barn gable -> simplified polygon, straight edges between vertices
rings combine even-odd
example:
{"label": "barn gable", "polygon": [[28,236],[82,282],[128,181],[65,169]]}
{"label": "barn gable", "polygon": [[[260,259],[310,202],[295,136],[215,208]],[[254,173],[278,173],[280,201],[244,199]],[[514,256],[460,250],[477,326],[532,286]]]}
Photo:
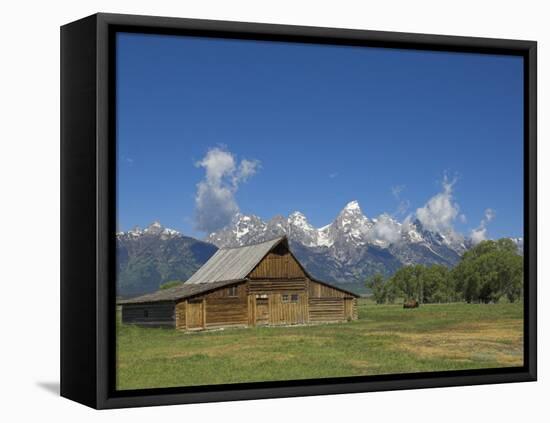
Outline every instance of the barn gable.
{"label": "barn gable", "polygon": [[234,248],[226,248],[220,249],[185,283],[190,284],[212,283],[222,281],[244,279],[271,250],[287,238],[282,237],[258,244]]}
{"label": "barn gable", "polygon": [[255,267],[247,276],[252,279],[304,279],[309,277],[298,261],[291,253],[288,246],[288,242],[284,239],[274,246],[268,254],[264,256],[260,262]]}

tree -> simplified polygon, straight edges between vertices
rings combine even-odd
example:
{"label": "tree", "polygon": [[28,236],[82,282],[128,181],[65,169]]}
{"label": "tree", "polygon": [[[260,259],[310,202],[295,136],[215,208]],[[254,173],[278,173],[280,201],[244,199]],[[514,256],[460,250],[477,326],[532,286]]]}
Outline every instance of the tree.
{"label": "tree", "polygon": [[388,279],[385,285],[386,301],[391,304],[395,303],[396,299],[399,294],[398,290],[394,283],[393,284],[391,279]]}
{"label": "tree", "polygon": [[461,261],[452,272],[456,290],[463,299],[469,302],[497,303],[504,295],[511,301],[516,301],[522,296],[523,278],[523,257],[518,255],[515,244],[510,239],[501,239],[496,241],[483,241],[463,255]]}
{"label": "tree", "polygon": [[454,289],[448,268],[442,265],[433,265],[422,269],[421,278],[423,297],[422,301],[428,303],[432,303],[451,302],[454,296]]}
{"label": "tree", "polygon": [[480,278],[479,274],[473,273],[465,280],[464,291],[463,296],[465,301],[469,303],[476,301],[479,297],[480,283]]}
{"label": "tree", "polygon": [[509,263],[510,268],[508,269],[509,275],[509,279],[508,283],[505,288],[505,293],[509,301],[512,302],[518,301],[519,299],[523,297],[523,282],[524,278],[523,263],[523,257],[517,254]]}
{"label": "tree", "polygon": [[382,274],[376,273],[369,278],[366,282],[366,287],[370,289],[372,293],[373,297],[377,304],[382,304],[386,302],[387,298],[386,283]]}
{"label": "tree", "polygon": [[162,284],[161,284],[159,288],[162,290],[164,289],[168,289],[173,287],[181,285],[185,282],[182,281],[174,280],[170,281],[168,281]]}
{"label": "tree", "polygon": [[419,300],[419,281],[420,265],[409,265],[401,268],[394,273],[389,282],[399,294],[403,296],[406,301],[414,299]]}
{"label": "tree", "polygon": [[420,303],[449,302],[456,298],[454,284],[448,268],[442,265],[435,265],[427,266],[418,264],[406,266],[400,269],[390,278],[386,291],[389,292],[391,286],[393,290],[393,296],[402,295],[406,301],[411,300],[416,300]]}

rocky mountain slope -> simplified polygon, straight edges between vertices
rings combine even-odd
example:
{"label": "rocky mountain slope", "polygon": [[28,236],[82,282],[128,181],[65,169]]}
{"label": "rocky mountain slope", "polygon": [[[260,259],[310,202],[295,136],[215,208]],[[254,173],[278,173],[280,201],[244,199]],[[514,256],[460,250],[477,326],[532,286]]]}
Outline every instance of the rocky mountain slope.
{"label": "rocky mountain slope", "polygon": [[127,232],[121,232],[117,234],[117,264],[118,268],[117,289],[117,296],[126,297],[135,296],[158,290],[162,283],[172,280],[186,280],[203,264],[214,254],[217,249],[214,245],[185,236],[177,231],[163,227],[160,223],[155,222],[145,229],[136,228]]}

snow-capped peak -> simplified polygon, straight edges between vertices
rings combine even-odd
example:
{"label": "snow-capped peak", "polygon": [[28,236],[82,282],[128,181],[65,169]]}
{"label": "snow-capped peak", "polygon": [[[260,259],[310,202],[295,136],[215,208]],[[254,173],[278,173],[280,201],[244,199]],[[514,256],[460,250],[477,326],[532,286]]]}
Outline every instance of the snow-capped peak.
{"label": "snow-capped peak", "polygon": [[126,232],[122,231],[117,233],[117,237],[127,237],[136,238],[140,237],[144,235],[155,236],[160,236],[165,239],[168,238],[181,235],[181,233],[177,230],[165,227],[158,221],[155,221],[143,230],[138,225]]}
{"label": "snow-capped peak", "polygon": [[331,238],[339,244],[345,244],[350,242],[354,245],[364,244],[367,243],[365,235],[373,225],[373,222],[366,217],[362,212],[360,207],[358,201],[354,200],[347,204],[338,215],[329,230]]}
{"label": "snow-capped peak", "polygon": [[119,235],[123,235],[127,234],[131,236],[138,236],[143,234],[143,230],[138,226],[134,226],[132,229],[127,232],[119,232]]}
{"label": "snow-capped peak", "polygon": [[179,235],[180,233],[179,231],[169,228],[164,228],[162,232],[163,234],[170,235]]}
{"label": "snow-capped peak", "polygon": [[440,260],[445,263],[452,262],[466,249],[462,240],[448,233],[442,234],[427,231],[417,219],[407,218],[402,223],[389,214],[383,213],[372,219],[364,215],[357,199],[347,203],[330,224],[318,228],[310,224],[306,216],[301,211],[295,211],[286,217],[278,215],[266,222],[254,215],[245,216],[241,214],[236,215],[231,224],[208,236],[206,240],[221,248],[247,245],[286,235],[291,242],[315,250],[317,254],[327,254],[339,263],[350,263],[355,260],[360,260],[361,252],[373,248],[385,249],[404,263],[415,262],[417,257],[424,255],[427,260]]}
{"label": "snow-capped peak", "polygon": [[306,216],[302,213],[298,211],[296,211],[289,215],[288,222],[291,225],[299,227],[303,229],[311,229],[312,231],[313,227],[308,223]]}
{"label": "snow-capped peak", "polygon": [[155,221],[149,225],[144,231],[144,232],[154,234],[162,232],[163,227],[162,226],[159,221]]}
{"label": "snow-capped peak", "polygon": [[359,204],[357,200],[354,200],[350,202],[344,207],[344,210],[351,211],[356,211],[361,212],[361,209]]}
{"label": "snow-capped peak", "polygon": [[318,230],[309,223],[306,217],[303,213],[297,211],[290,214],[287,220],[288,226],[286,233],[288,237],[297,241],[306,246],[315,247],[319,245],[318,238]]}
{"label": "snow-capped peak", "polygon": [[223,228],[206,236],[206,241],[210,242],[220,247],[233,247],[251,244],[256,242],[259,239],[263,241],[263,235],[265,232],[266,224],[260,217],[253,215],[246,215],[241,213],[237,213],[233,217],[230,224]]}

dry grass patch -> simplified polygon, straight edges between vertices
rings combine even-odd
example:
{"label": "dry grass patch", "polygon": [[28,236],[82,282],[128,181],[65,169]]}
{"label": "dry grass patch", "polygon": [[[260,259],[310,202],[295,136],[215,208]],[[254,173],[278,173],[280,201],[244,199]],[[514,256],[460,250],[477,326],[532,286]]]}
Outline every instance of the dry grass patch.
{"label": "dry grass patch", "polygon": [[366,360],[349,359],[348,362],[352,366],[360,371],[364,371],[370,369],[371,367],[370,363]]}
{"label": "dry grass patch", "polygon": [[443,331],[439,331],[428,333],[393,333],[403,340],[396,345],[399,349],[409,352],[421,357],[449,359],[463,361],[471,361],[488,360],[495,361],[505,366],[523,366],[523,335],[521,322],[513,320],[502,322],[469,323],[452,326]]}

